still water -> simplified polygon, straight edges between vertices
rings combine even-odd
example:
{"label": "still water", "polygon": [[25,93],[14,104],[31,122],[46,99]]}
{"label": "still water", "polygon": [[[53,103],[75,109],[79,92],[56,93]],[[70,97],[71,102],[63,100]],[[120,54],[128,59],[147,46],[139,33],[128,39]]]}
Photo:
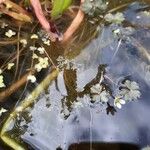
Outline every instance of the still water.
{"label": "still water", "polygon": [[[104,24],[96,27],[99,32],[97,36],[83,48],[78,52],[76,56],[70,59],[65,58],[65,67],[59,73],[57,77],[50,85],[47,90],[38,97],[38,101],[33,103],[32,107],[25,108],[26,115],[18,116],[8,128],[8,133],[15,134],[16,128],[20,134],[22,140],[30,145],[36,150],[53,150],[60,148],[67,150],[71,144],[75,143],[88,142],[91,149],[95,142],[100,143],[129,143],[137,145],[141,148],[150,145],[150,121],[149,117],[150,109],[150,103],[149,99],[150,95],[150,31],[150,16],[142,12],[147,6],[142,3],[134,2],[122,11],[126,20],[124,24],[119,25],[111,24]],[[109,95],[116,95],[119,85],[128,80],[136,82],[138,84],[141,95],[137,100],[126,102],[121,109],[114,107],[112,97],[109,103],[104,103],[100,101],[93,101],[91,97],[92,97],[91,87],[98,83],[102,83],[106,90],[106,91],[112,93]],[[58,59],[59,65],[63,65],[63,58]],[[115,34],[114,31],[119,29],[120,33]]]}

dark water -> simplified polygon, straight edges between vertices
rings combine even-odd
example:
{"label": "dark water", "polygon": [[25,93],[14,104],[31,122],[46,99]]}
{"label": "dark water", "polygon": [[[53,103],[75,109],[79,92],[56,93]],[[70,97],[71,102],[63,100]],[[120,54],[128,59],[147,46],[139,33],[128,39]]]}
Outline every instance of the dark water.
{"label": "dark water", "polygon": [[[46,92],[40,95],[38,102],[34,104],[33,108],[28,108],[27,112],[30,112],[30,121],[22,120],[17,128],[23,127],[27,124],[27,127],[22,134],[21,138],[35,149],[40,150],[53,150],[61,148],[65,150],[78,149],[106,149],[127,149],[138,149],[150,145],[150,121],[149,117],[150,109],[150,103],[149,99],[150,95],[150,34],[149,26],[150,22],[150,15],[147,16],[138,9],[143,9],[146,7],[141,3],[131,3],[123,12],[127,21],[121,25],[115,25],[113,24],[102,27],[100,32],[97,37],[87,44],[71,62],[71,64],[75,69],[68,68],[61,71],[58,76],[57,80],[53,81]],[[116,88],[118,83],[127,78],[137,82],[140,88],[141,96],[138,100],[127,103],[121,109],[115,108],[117,112],[113,114],[107,112],[107,104],[97,103],[92,103],[89,91],[88,89],[98,81],[103,71],[105,79],[105,83],[113,92]],[[113,31],[118,28],[122,31],[124,31],[120,37],[114,35]],[[129,25],[134,26],[132,32],[126,32],[131,30],[126,30]],[[82,105],[75,106],[74,104],[77,100],[82,102]],[[80,145],[73,145],[69,148],[70,145],[74,143],[80,143],[84,142]],[[11,125],[9,133],[13,127]],[[128,145],[123,143],[128,143]]]}

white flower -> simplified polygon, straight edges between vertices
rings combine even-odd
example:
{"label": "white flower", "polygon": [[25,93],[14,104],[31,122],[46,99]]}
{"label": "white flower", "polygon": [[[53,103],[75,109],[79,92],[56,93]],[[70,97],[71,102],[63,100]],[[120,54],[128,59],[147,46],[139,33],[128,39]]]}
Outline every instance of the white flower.
{"label": "white flower", "polygon": [[3,108],[1,108],[0,111],[0,117],[2,114],[3,113],[7,112],[7,110]]}
{"label": "white flower", "polygon": [[6,36],[10,38],[11,37],[14,35],[16,35],[16,32],[12,31],[13,30],[8,30],[5,34]]}
{"label": "white flower", "polygon": [[94,85],[90,88],[91,92],[93,95],[93,96],[92,100],[96,101],[100,101],[105,103],[109,101],[109,97],[110,97],[109,93],[105,90],[103,90],[101,85],[99,84],[95,84],[97,85]]}
{"label": "white flower", "polygon": [[50,40],[46,38],[42,38],[42,40],[44,44],[49,46],[50,44]]}
{"label": "white flower", "polygon": [[20,112],[24,109],[23,108],[22,106],[18,106],[15,110],[18,112]]}
{"label": "white flower", "polygon": [[13,63],[8,63],[7,68],[9,70],[13,69],[11,68],[16,64]]}
{"label": "white flower", "polygon": [[136,99],[140,98],[141,94],[139,90],[139,86],[136,82],[132,81],[126,80],[124,84],[123,83],[122,88],[120,92],[120,95],[124,96],[124,99],[127,101],[138,100]]}
{"label": "white flower", "polygon": [[50,44],[50,40],[47,40],[43,42],[44,44],[49,46]]}
{"label": "white flower", "polygon": [[40,54],[44,54],[45,50],[45,48],[44,47],[40,47],[36,50],[38,50]]}
{"label": "white flower", "polygon": [[110,13],[106,14],[104,18],[107,22],[119,24],[121,24],[125,19],[123,14],[118,12],[119,13],[114,14],[114,15]]}
{"label": "white flower", "polygon": [[123,104],[125,104],[125,102],[122,98],[121,100],[121,97],[115,97],[114,102],[114,106],[119,107],[117,108],[121,109]]}
{"label": "white flower", "polygon": [[32,34],[30,38],[33,39],[38,39],[38,35],[36,34]]}
{"label": "white flower", "polygon": [[27,44],[27,40],[25,39],[21,39],[20,42],[21,44],[22,42],[23,46],[24,48]]}
{"label": "white flower", "polygon": [[121,30],[120,32],[120,29],[117,29],[113,31],[114,35],[120,34]]}
{"label": "white flower", "polygon": [[33,59],[38,59],[38,55],[34,53],[32,56]]}
{"label": "white flower", "polygon": [[107,91],[102,91],[99,95],[97,94],[93,95],[92,100],[94,101],[98,101],[96,102],[100,101],[106,103],[109,101],[109,97],[110,97]]}
{"label": "white flower", "polygon": [[29,49],[33,51],[34,51],[38,48],[34,46],[30,46]]}
{"label": "white flower", "polygon": [[6,87],[5,86],[3,79],[3,76],[1,74],[0,76],[0,88]]}
{"label": "white flower", "polygon": [[39,63],[35,65],[35,69],[39,72],[44,68],[47,68],[49,64],[48,62],[48,58],[47,57],[43,58],[42,57],[38,57]]}
{"label": "white flower", "polygon": [[109,97],[110,97],[109,93],[105,90],[104,91],[103,90],[99,96],[100,96],[100,101],[106,103],[109,101]]}
{"label": "white flower", "polygon": [[40,65],[41,63],[42,68],[47,68],[49,64],[48,61],[48,57],[42,58],[43,57],[39,57],[39,60],[38,58]]}
{"label": "white flower", "polygon": [[2,74],[2,69],[0,69],[0,74]]}
{"label": "white flower", "polygon": [[33,75],[28,75],[27,80],[31,81],[32,83],[36,82],[36,77]]}
{"label": "white flower", "polygon": [[36,72],[40,72],[42,69],[41,65],[39,63],[35,65],[35,69],[38,71]]}

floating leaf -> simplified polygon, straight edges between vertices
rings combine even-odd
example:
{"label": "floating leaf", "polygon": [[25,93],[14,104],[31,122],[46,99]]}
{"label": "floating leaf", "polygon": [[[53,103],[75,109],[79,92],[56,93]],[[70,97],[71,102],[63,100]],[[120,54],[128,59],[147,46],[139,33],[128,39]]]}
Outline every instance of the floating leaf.
{"label": "floating leaf", "polygon": [[108,22],[111,23],[121,24],[125,19],[124,15],[122,15],[124,14],[119,12],[115,14],[113,14],[109,13],[105,15],[104,19]]}
{"label": "floating leaf", "polygon": [[105,0],[91,0],[93,1],[89,0],[85,0],[85,2],[83,3],[81,8],[84,13],[90,16],[98,15],[101,14],[105,9],[106,11],[107,5]]}

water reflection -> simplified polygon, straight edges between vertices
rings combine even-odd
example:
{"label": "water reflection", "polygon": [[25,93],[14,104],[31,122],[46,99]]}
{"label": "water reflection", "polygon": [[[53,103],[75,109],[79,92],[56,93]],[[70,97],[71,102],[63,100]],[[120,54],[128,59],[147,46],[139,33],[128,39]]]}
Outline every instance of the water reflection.
{"label": "water reflection", "polygon": [[[114,26],[109,26],[103,30],[101,34],[97,39],[93,40],[89,46],[85,48],[75,60],[75,61],[83,66],[79,70],[65,70],[60,73],[57,80],[57,87],[54,82],[49,88],[49,94],[45,96],[50,100],[50,107],[46,108],[46,99],[44,95],[42,95],[39,102],[35,106],[31,113],[32,115],[32,122],[28,124],[29,126],[28,131],[23,135],[23,139],[27,142],[35,146],[39,149],[45,150],[50,149],[55,149],[60,146],[63,149],[67,149],[70,144],[85,141],[122,142],[134,143],[143,147],[150,144],[150,131],[149,122],[150,124],[149,115],[149,75],[149,70],[144,70],[143,65],[147,68],[150,64],[147,55],[141,55],[141,48],[137,44],[141,43],[142,47],[145,40],[141,41],[138,36],[144,35],[149,35],[149,29],[142,30],[140,29],[130,35],[130,40],[122,38],[119,46],[118,44],[120,40],[112,35],[112,30],[114,30]],[[107,116],[106,110],[107,106],[101,103],[93,104],[88,102],[92,100],[89,95],[89,88],[98,81],[100,80],[101,74],[104,71],[101,67],[100,71],[97,71],[99,66],[103,67],[99,64],[109,64],[106,68],[106,75],[108,83],[114,85],[126,77],[133,79],[139,83],[142,95],[139,101],[128,103],[120,110],[117,109],[118,113],[113,116],[109,114]],[[77,108],[76,107],[69,107],[80,97],[85,105]],[[68,114],[66,120],[62,114],[62,106],[64,111],[64,114]],[[149,54],[149,51],[144,44],[147,53]],[[29,136],[31,132],[35,136]],[[109,45],[105,42],[106,38]],[[108,105],[113,109],[113,108],[109,103]],[[112,90],[115,86],[111,86]],[[145,38],[149,40],[148,36]]]}
{"label": "water reflection", "polygon": [[[145,29],[145,19],[148,26],[147,16],[146,19],[141,16],[144,28],[142,29],[139,27],[129,32],[128,28],[126,28],[120,25],[108,25],[103,28],[99,36],[95,39],[84,49],[81,52],[74,60],[75,64],[77,64],[77,68],[65,68],[60,72],[56,81],[52,83],[48,90],[40,96],[39,100],[33,107],[28,110],[30,113],[30,120],[25,122],[21,121],[21,126],[27,125],[26,132],[22,135],[22,139],[31,145],[36,149],[49,150],[53,150],[58,148],[67,149],[72,143],[76,143],[89,141],[106,142],[122,142],[133,143],[141,146],[142,147],[150,144],[150,123],[149,116],[150,104],[149,100],[150,80],[150,52],[149,47],[150,33],[149,29]],[[91,92],[91,88],[98,83],[102,83],[102,89],[107,91],[112,98],[113,96],[113,91],[115,91],[117,86],[125,80],[135,81],[139,84],[142,95],[140,99],[137,101],[129,103],[123,106],[121,110],[117,109],[112,103],[104,103],[101,101],[92,102],[94,94]],[[129,23],[138,25],[138,18],[133,16],[141,15],[137,9],[146,7],[137,3],[133,3],[124,13]],[[121,36],[114,34],[114,31],[119,28],[122,32]],[[131,15],[134,18],[130,18]]]}

